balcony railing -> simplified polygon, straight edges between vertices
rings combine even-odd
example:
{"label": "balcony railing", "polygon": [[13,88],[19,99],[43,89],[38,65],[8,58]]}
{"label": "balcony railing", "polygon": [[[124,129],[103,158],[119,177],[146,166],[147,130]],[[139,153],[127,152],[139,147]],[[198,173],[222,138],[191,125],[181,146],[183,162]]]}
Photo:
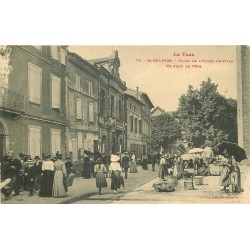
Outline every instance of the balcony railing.
{"label": "balcony railing", "polygon": [[6,111],[6,112],[17,113],[24,113],[24,104],[25,102],[24,95],[20,94],[6,88],[0,86],[0,109]]}

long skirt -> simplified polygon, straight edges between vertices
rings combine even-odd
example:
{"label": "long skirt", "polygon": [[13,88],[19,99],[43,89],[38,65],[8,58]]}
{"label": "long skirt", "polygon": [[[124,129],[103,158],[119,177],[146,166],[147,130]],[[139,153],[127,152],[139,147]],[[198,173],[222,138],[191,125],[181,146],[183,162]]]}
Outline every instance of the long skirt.
{"label": "long skirt", "polygon": [[230,175],[231,181],[230,179],[231,184],[235,185],[234,186],[234,190],[233,191],[237,192],[241,192],[241,179],[240,172],[236,171],[233,171]]}
{"label": "long skirt", "polygon": [[143,170],[148,170],[147,160],[145,158],[142,162],[142,166]]}
{"label": "long skirt", "polygon": [[103,172],[97,172],[96,175],[96,187],[99,188],[107,187],[107,183],[105,175]]}
{"label": "long skirt", "polygon": [[61,197],[66,195],[66,193],[64,183],[64,176],[62,170],[56,170],[55,173],[54,177],[53,188],[52,195],[55,197]]}
{"label": "long skirt", "polygon": [[130,166],[130,173],[138,173],[136,162],[132,162]]}
{"label": "long skirt", "polygon": [[229,167],[225,166],[223,168],[222,166],[221,173],[219,183],[222,186],[227,187],[231,184],[230,175],[230,171]]}
{"label": "long skirt", "polygon": [[43,197],[50,197],[52,196],[52,192],[54,176],[54,172],[50,170],[44,170],[43,172],[43,176],[41,185],[41,189],[39,193],[40,196]]}
{"label": "long skirt", "polygon": [[112,171],[111,176],[111,190],[118,190],[116,189],[120,188],[121,184],[120,172],[118,171]]}
{"label": "long skirt", "polygon": [[90,164],[86,164],[85,166],[84,164],[83,171],[83,177],[86,178],[86,179],[91,178],[91,168]]}

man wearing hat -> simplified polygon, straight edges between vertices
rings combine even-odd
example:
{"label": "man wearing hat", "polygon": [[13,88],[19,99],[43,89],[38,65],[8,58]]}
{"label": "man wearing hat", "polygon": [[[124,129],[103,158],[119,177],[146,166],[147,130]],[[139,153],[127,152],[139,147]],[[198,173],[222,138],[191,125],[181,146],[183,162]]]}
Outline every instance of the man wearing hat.
{"label": "man wearing hat", "polygon": [[160,179],[164,179],[165,172],[166,160],[166,159],[165,155],[161,155],[159,166],[159,177]]}
{"label": "man wearing hat", "polygon": [[129,157],[128,152],[124,152],[124,154],[122,158],[122,162],[121,160],[122,164],[122,168],[124,169],[125,175],[125,179],[127,179],[127,175],[129,166],[129,159],[130,161]]}
{"label": "man wearing hat", "polygon": [[33,168],[34,166],[35,181],[34,186],[35,190],[39,190],[41,186],[42,180],[42,175],[41,177],[42,171],[42,162],[39,156],[35,156],[34,159],[35,162],[34,163]]}
{"label": "man wearing hat", "polygon": [[19,195],[20,183],[20,172],[22,168],[22,166],[21,161],[14,156],[14,152],[12,151],[11,150],[8,154],[10,158],[9,164],[13,171],[13,176],[12,181],[13,187],[15,191],[15,195]]}

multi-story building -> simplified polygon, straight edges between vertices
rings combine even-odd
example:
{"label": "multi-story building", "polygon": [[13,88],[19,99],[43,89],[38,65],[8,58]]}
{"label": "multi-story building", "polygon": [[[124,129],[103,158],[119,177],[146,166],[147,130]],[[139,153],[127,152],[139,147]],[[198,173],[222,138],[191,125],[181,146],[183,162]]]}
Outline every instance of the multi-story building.
{"label": "multi-story building", "polygon": [[65,66],[67,50],[67,46],[6,46],[1,48],[0,77],[0,140],[1,156],[10,150],[13,150],[17,156],[20,152],[29,154],[33,157],[45,153],[49,153],[54,154],[58,151],[64,154],[66,151],[65,145],[66,127],[66,105],[65,105],[67,77],[65,73]]}
{"label": "multi-story building", "polygon": [[69,153],[72,152],[72,157],[74,161],[78,160],[81,155],[83,155],[83,151],[86,150],[91,152],[95,152],[99,150],[99,147],[98,110],[99,82],[99,70],[94,66],[75,53],[68,53],[67,67],[67,71],[69,78],[67,101],[68,111],[68,147]]}
{"label": "multi-story building", "polygon": [[98,68],[100,72],[99,102],[99,124],[100,152],[114,153],[124,151],[126,144],[126,139],[125,134],[126,128],[124,110],[125,106],[124,99],[126,87],[126,83],[120,79],[119,71],[120,63],[117,50],[112,55],[108,57],[90,60],[90,62]]}
{"label": "multi-story building", "polygon": [[250,156],[250,99],[250,46],[236,46],[237,68],[237,112],[238,134],[238,144],[245,149],[248,157]]}
{"label": "multi-story building", "polygon": [[[127,90],[126,83],[121,80],[119,72],[120,62],[117,51],[108,57],[86,61],[78,55],[67,51],[67,46],[0,46],[0,159],[8,150],[13,150],[17,155],[21,152],[35,156],[49,153],[53,155],[58,151],[65,156],[71,154],[74,161],[78,160],[84,151],[115,153],[125,150],[134,150],[138,154],[148,153],[151,149],[150,142],[151,131],[150,124],[150,110],[154,107],[146,94],[138,91]],[[125,91],[127,103],[125,105]],[[133,121],[130,120],[133,115]]]}
{"label": "multi-story building", "polygon": [[134,151],[137,157],[141,157],[143,155],[151,152],[151,115],[150,110],[154,107],[147,94],[140,92],[137,87],[137,91],[129,89],[125,92],[126,94],[126,108],[127,130],[127,149],[130,151]]}

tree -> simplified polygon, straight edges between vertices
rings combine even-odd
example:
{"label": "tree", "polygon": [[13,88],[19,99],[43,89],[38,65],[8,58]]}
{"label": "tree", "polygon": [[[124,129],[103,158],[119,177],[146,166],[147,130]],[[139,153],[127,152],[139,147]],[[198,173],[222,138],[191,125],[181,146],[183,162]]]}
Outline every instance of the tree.
{"label": "tree", "polygon": [[171,144],[181,137],[181,130],[179,122],[174,115],[166,113],[163,114],[157,117],[153,118],[152,123],[152,146],[153,150],[158,150],[161,148],[159,147],[167,148]]}
{"label": "tree", "polygon": [[228,99],[218,93],[218,85],[213,83],[209,77],[207,81],[203,81],[200,86],[200,90],[194,90],[192,86],[189,86],[187,93],[181,96],[179,100],[178,115],[181,125],[182,125],[183,137],[190,142],[196,147],[198,147],[216,144],[224,140],[228,140],[232,142],[237,142],[237,101],[231,98]]}

